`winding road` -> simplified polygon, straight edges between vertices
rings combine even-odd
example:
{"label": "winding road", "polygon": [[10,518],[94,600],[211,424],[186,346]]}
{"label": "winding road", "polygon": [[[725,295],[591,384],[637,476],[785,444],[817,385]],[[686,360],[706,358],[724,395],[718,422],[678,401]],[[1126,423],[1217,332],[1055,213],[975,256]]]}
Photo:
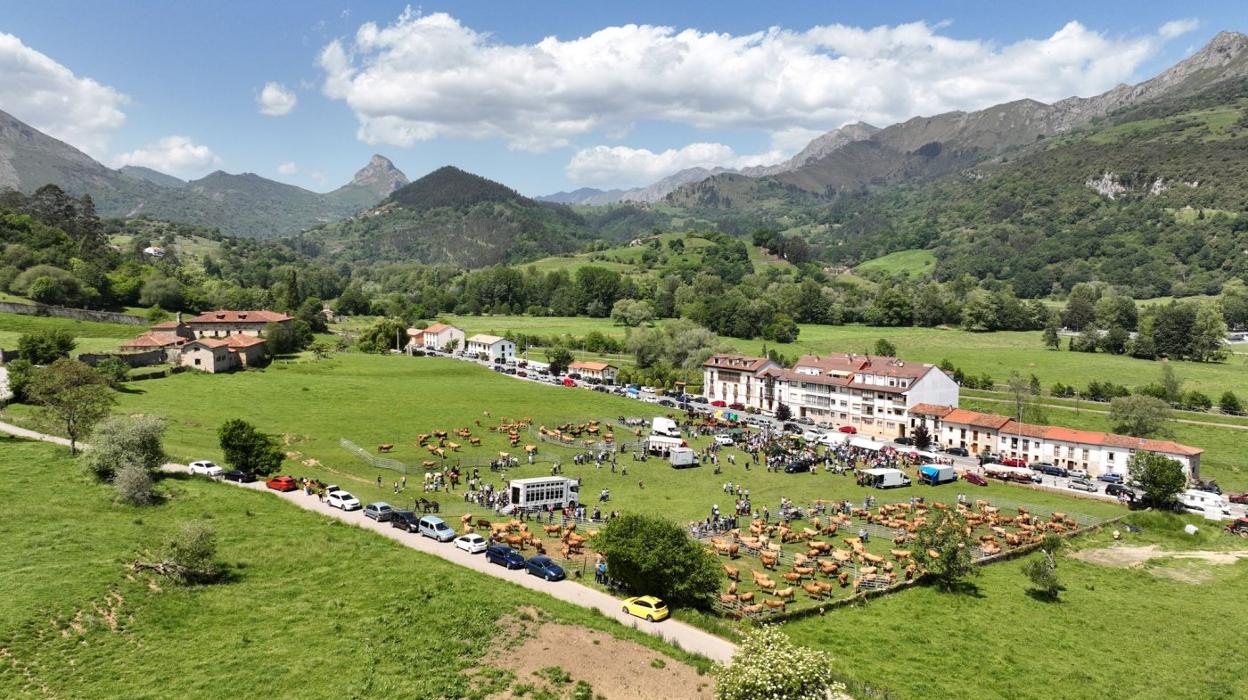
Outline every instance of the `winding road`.
{"label": "winding road", "polygon": [[[621,601],[612,596],[574,581],[547,582],[530,575],[522,570],[510,570],[486,562],[483,555],[471,555],[447,543],[439,543],[420,535],[408,533],[364,517],[361,510],[345,512],[321,503],[317,497],[305,495],[302,491],[282,493],[267,489],[262,481],[237,486],[271,494],[297,506],[374,532],[411,548],[443,559],[478,572],[547,594],[566,602],[586,608],[597,609],[604,615],[623,624],[660,638],[687,651],[727,664],[737,649],[732,642],[675,619],[652,623],[628,615],[621,610]],[[69,446],[68,440],[0,422],[0,431],[19,437]],[[162,465],[165,471],[176,473],[189,473],[187,465],[171,464]],[[223,487],[235,486],[234,482],[221,482]],[[79,442],[80,449],[89,447]]]}

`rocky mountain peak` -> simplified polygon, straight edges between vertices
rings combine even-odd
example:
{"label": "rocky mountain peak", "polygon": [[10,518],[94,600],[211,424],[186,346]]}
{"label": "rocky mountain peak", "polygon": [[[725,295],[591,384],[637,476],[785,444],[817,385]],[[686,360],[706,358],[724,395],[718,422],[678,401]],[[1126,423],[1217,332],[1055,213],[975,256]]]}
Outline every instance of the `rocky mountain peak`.
{"label": "rocky mountain peak", "polygon": [[374,154],[367,165],[356,173],[353,178],[351,184],[368,188],[383,196],[387,195],[410,183],[408,177],[387,158],[378,154]]}

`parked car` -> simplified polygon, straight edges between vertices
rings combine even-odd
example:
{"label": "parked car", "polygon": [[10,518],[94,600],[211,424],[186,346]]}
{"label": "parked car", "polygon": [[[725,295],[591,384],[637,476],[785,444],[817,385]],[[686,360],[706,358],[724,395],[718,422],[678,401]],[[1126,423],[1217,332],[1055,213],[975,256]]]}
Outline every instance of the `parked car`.
{"label": "parked car", "polygon": [[473,554],[484,552],[489,546],[487,541],[480,535],[474,533],[466,534],[458,537],[453,541],[456,547],[468,553]]}
{"label": "parked car", "polygon": [[1198,481],[1192,488],[1196,490],[1214,494],[1221,495],[1222,491],[1215,481],[1209,480],[1211,481]]}
{"label": "parked car", "polygon": [[1028,465],[1027,460],[1020,458],[1004,458],[999,461],[1000,464],[1013,467],[1027,467]]}
{"label": "parked car", "polygon": [[568,387],[577,387],[577,382],[570,378],[564,378],[562,381],[563,386]]}
{"label": "parked car", "polygon": [[944,452],[951,455],[965,457],[969,457],[969,452],[966,448],[960,447],[949,447],[944,449]]}
{"label": "parked car", "polygon": [[490,562],[511,569],[521,568],[525,566],[525,558],[517,551],[511,547],[506,545],[491,545],[485,551],[485,559]]}
{"label": "parked car", "polygon": [[238,483],[250,483],[255,481],[254,475],[241,470],[232,470],[223,473],[222,478],[227,481],[232,481]]}
{"label": "parked car", "polygon": [[1243,493],[1230,495],[1229,498],[1230,502],[1238,504],[1248,504],[1248,491]]}
{"label": "parked car", "polygon": [[1097,485],[1089,479],[1076,477],[1069,480],[1067,486],[1071,489],[1085,491],[1091,493],[1096,493],[1098,489]]}
{"label": "parked car", "polygon": [[412,511],[400,510],[396,510],[391,513],[389,521],[392,527],[403,530],[410,533],[418,532],[420,516]]}
{"label": "parked car", "polygon": [[675,408],[676,404],[672,400],[665,398],[657,400],[658,405],[668,408]]}
{"label": "parked car", "polygon": [[723,434],[716,434],[714,437],[715,444],[722,446],[732,446],[734,442],[733,438],[729,435]]}
{"label": "parked car", "polygon": [[695,396],[691,396],[689,400],[693,403],[703,404],[707,402],[706,398],[702,396],[698,395],[693,395]]}
{"label": "parked car", "polygon": [[1082,479],[1087,480],[1090,478],[1088,473],[1086,470],[1077,468],[1072,468],[1067,470],[1070,477]]}
{"label": "parked car", "polygon": [[375,502],[367,505],[364,509],[363,513],[365,517],[373,519],[379,522],[384,522],[389,520],[392,516],[394,512],[394,508],[387,503],[383,502]]}
{"label": "parked car", "polygon": [[454,539],[455,535],[453,530],[439,517],[430,515],[426,515],[421,518],[418,524],[418,530],[421,535],[432,538],[440,542],[448,542]]}
{"label": "parked car", "polygon": [[845,425],[839,427],[838,430],[839,432],[849,434],[857,434],[857,429],[853,426]]}
{"label": "parked car", "polygon": [[798,434],[802,433],[802,427],[792,422],[787,422],[783,424],[782,429],[784,433]]}
{"label": "parked car", "polygon": [[1134,491],[1125,485],[1120,483],[1110,483],[1106,485],[1105,494],[1109,496],[1118,497],[1121,495],[1125,495],[1129,501],[1133,501],[1136,499],[1136,495]]}
{"label": "parked car", "polygon": [[267,488],[281,492],[288,492],[298,490],[299,486],[293,477],[286,475],[282,475],[271,478],[265,482]]}
{"label": "parked car", "polygon": [[792,462],[786,465],[784,468],[784,473],[803,473],[811,471],[811,465],[803,460]]}
{"label": "parked car", "polygon": [[529,574],[543,578],[548,581],[555,581],[565,579],[565,572],[561,567],[548,557],[543,555],[539,555],[531,558],[526,563],[526,568]]}
{"label": "parked car", "polygon": [[974,485],[981,486],[987,486],[988,484],[987,480],[981,475],[975,472],[968,471],[961,476],[962,480]]}
{"label": "parked car", "polygon": [[201,460],[192,462],[188,465],[190,474],[199,474],[215,478],[222,476],[224,471],[221,467],[210,461]]}
{"label": "parked car", "polygon": [[1114,472],[1106,472],[1099,475],[1096,480],[1112,484],[1124,484],[1124,479],[1122,475]]}
{"label": "parked car", "polygon": [[720,408],[724,408],[728,405],[725,401],[721,400],[715,400],[717,401],[712,401],[710,405],[714,407]]}
{"label": "parked car", "polygon": [[359,500],[350,493],[344,490],[336,490],[327,495],[326,502],[328,506],[340,508],[344,511],[349,511],[361,508],[361,504]]}
{"label": "parked car", "polygon": [[744,411],[745,409],[744,404],[737,402],[729,404],[728,408],[734,411]]}
{"label": "parked car", "polygon": [[795,419],[796,422],[803,425],[812,426],[816,423],[814,420],[808,416],[801,416]]}
{"label": "parked car", "polygon": [[912,438],[903,436],[899,436],[892,441],[896,444],[907,446],[912,446],[914,443]]}
{"label": "parked car", "polygon": [[1051,464],[1038,465],[1036,470],[1045,475],[1057,477],[1065,477],[1069,476],[1068,471],[1064,468]]}
{"label": "parked car", "polygon": [[669,610],[663,601],[653,596],[640,596],[625,599],[622,609],[624,613],[654,622],[666,619],[669,615]]}
{"label": "parked car", "polygon": [[823,433],[819,431],[808,429],[802,432],[803,439],[807,442],[813,443],[818,441],[822,437]]}

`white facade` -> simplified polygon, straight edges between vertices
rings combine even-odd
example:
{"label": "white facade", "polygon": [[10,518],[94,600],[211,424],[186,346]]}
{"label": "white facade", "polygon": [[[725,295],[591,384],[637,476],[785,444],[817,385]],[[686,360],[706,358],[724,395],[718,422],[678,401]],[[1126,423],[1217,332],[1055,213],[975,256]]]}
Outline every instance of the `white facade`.
{"label": "white facade", "polygon": [[781,367],[769,359],[727,354],[717,354],[708,359],[704,365],[703,392],[709,402],[721,401],[728,405],[739,404],[763,413],[774,413],[778,398],[776,377]]}
{"label": "white facade", "polygon": [[586,379],[596,379],[608,384],[615,384],[618,374],[618,368],[606,363],[585,361],[577,361],[568,366],[569,372],[577,374]]}
{"label": "white facade", "polygon": [[474,335],[466,340],[464,348],[468,353],[482,355],[491,362],[504,362],[514,359],[516,348],[514,342],[500,337],[488,335]]}
{"label": "white facade", "polygon": [[421,340],[423,347],[440,350],[454,342],[457,349],[463,349],[465,345],[466,334],[456,327],[445,324],[436,323],[423,330]]}

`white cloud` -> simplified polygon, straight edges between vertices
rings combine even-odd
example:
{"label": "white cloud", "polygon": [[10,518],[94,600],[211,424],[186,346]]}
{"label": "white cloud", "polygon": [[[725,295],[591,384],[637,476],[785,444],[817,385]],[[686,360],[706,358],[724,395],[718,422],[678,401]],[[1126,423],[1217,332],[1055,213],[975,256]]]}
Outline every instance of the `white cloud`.
{"label": "white cloud", "polygon": [[0,31],[0,107],[15,117],[98,158],[106,157],[110,137],[125,122],[125,115],[119,108],[128,101],[127,96],[110,87],[89,78],[76,76],[70,69],[25,44],[15,36]]}
{"label": "white cloud", "polygon": [[678,149],[668,149],[657,153],[648,149],[623,146],[596,146],[578,150],[565,168],[565,172],[571,181],[583,185],[631,186],[648,184],[681,170],[697,167],[712,169],[718,167],[737,169],[751,166],[771,164],[782,160],[797,150],[772,150],[757,154],[738,154],[730,146],[719,143],[694,143]]}
{"label": "white cloud", "polygon": [[1168,40],[1184,35],[1196,30],[1200,26],[1200,21],[1195,18],[1186,18],[1184,19],[1170,21],[1163,24],[1158,31],[1159,36]]}
{"label": "white cloud", "polygon": [[362,24],[353,39],[328,43],[319,56],[325,95],[345,101],[357,115],[360,140],[404,146],[440,137],[504,139],[512,149],[541,150],[564,146],[587,134],[621,132],[643,120],[677,123],[704,130],[750,128],[772,132],[798,129],[822,131],[859,119],[882,126],[917,115],[978,108],[1025,97],[1047,101],[1097,93],[1135,77],[1135,71],[1169,36],[1162,34],[1116,39],[1072,21],[1048,37],[1005,44],[944,36],[945,27],[922,22],[870,28],[830,25],[795,31],[777,28],[741,35],[641,25],[612,26],[572,40],[549,37],[532,44],[505,44],[442,13],[424,15],[408,10],[389,25]]}
{"label": "white cloud", "polygon": [[218,165],[223,161],[209,147],[196,144],[188,137],[174,135],[163,138],[159,141],[118,156],[115,160],[116,166],[131,165],[148,167],[169,174],[184,176],[201,176],[209,169]]}
{"label": "white cloud", "polygon": [[297,103],[297,98],[294,92],[278,82],[267,82],[256,99],[261,114],[274,117],[287,115],[294,109]]}
{"label": "white cloud", "polygon": [[288,176],[296,174],[299,172],[296,163],[292,162],[287,162],[277,165],[277,173]]}

